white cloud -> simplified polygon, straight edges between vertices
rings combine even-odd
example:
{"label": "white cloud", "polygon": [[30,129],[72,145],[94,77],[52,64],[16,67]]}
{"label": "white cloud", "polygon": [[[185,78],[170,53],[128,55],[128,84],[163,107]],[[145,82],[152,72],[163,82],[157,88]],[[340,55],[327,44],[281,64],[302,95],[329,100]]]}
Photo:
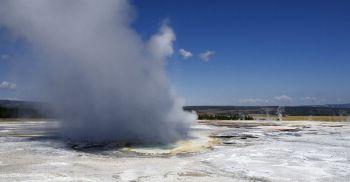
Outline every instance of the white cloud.
{"label": "white cloud", "polygon": [[0,100],[13,100],[11,101],[20,100],[16,97],[0,97]]}
{"label": "white cloud", "polygon": [[308,104],[317,104],[326,103],[326,100],[325,99],[309,96],[305,97],[304,97],[299,100],[303,101],[303,103]]}
{"label": "white cloud", "polygon": [[293,102],[293,99],[291,97],[284,95],[280,95],[282,96],[275,96],[274,99],[278,101],[285,102]]}
{"label": "white cloud", "polygon": [[2,54],[1,57],[2,60],[6,60],[10,58],[10,56],[6,54]]}
{"label": "white cloud", "polygon": [[163,24],[160,29],[158,33],[152,36],[149,42],[149,46],[150,50],[154,57],[158,58],[159,59],[164,59],[173,55],[174,51],[173,47],[173,43],[176,39],[175,33],[173,32],[172,28],[167,25],[168,24]]}
{"label": "white cloud", "polygon": [[8,81],[2,81],[4,82],[0,83],[0,89],[15,89],[16,88],[16,84],[7,82]]}
{"label": "white cloud", "polygon": [[310,102],[316,102],[318,99],[314,97],[305,97],[301,100],[304,100]]}
{"label": "white cloud", "polygon": [[180,49],[179,52],[181,56],[185,59],[187,59],[193,56],[193,54],[191,52],[187,51],[184,49]]}
{"label": "white cloud", "polygon": [[256,104],[261,101],[260,99],[248,98],[243,98],[245,99],[241,99],[240,98],[239,103],[244,104]]}
{"label": "white cloud", "polygon": [[270,102],[270,101],[266,99],[264,101],[264,99],[248,98],[242,98],[244,99],[239,99],[239,103],[241,104],[250,105],[262,105],[269,104]]}
{"label": "white cloud", "polygon": [[209,51],[209,50],[205,52],[200,54],[199,56],[201,60],[206,61],[206,62],[210,60],[211,58],[215,53],[214,51]]}

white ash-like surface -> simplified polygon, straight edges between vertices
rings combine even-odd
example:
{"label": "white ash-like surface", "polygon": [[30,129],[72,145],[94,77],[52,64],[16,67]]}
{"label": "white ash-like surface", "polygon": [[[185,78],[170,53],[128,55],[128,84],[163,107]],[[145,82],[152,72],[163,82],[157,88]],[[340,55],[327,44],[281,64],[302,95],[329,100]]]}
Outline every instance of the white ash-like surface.
{"label": "white ash-like surface", "polygon": [[64,140],[51,137],[58,124],[52,121],[26,121],[0,121],[0,181],[233,181],[237,180],[268,181],[350,181],[350,122],[324,122],[302,121],[279,122],[271,121],[209,121],[194,125],[191,130],[192,138],[186,141],[181,141],[176,144],[165,146],[123,146],[109,145],[74,148],[71,143]]}

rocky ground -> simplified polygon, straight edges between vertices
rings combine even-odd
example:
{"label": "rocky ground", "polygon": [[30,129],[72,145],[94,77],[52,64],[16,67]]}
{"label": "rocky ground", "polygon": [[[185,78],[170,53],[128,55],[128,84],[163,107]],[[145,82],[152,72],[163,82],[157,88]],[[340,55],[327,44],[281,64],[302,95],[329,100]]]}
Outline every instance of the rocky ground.
{"label": "rocky ground", "polygon": [[0,181],[233,181],[237,180],[256,181],[350,181],[350,122],[342,122],[290,121],[286,122],[268,121],[202,121],[193,125],[191,130],[192,138],[173,145],[163,146],[123,146],[116,144],[107,144],[99,145],[82,143],[78,144],[52,137],[45,132],[54,133],[58,123],[52,121],[0,121]]}

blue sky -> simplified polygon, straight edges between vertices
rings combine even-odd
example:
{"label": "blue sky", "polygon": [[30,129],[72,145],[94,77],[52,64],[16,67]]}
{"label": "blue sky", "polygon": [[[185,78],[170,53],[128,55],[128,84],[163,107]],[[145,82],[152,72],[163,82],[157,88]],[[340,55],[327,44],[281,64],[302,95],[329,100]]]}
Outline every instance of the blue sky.
{"label": "blue sky", "polygon": [[[279,104],[305,104],[350,102],[350,1],[258,1],[246,0],[238,1],[220,0],[216,1],[208,0],[195,1],[177,0],[152,0],[148,1],[134,0],[137,11],[137,17],[134,27],[146,37],[150,33],[155,31],[160,22],[164,19],[168,19],[176,34],[177,38],[175,45],[176,49],[184,48],[194,54],[193,58],[184,60],[178,55],[169,60],[167,68],[170,76],[179,93],[185,97],[190,104],[256,104],[265,105],[266,101]],[[217,52],[210,61],[204,62],[198,59],[198,54],[206,50],[211,50]]]}
{"label": "blue sky", "polygon": [[[203,0],[199,1],[179,0],[132,0],[136,13],[135,20],[132,25],[145,41],[157,31],[162,22],[168,21],[176,35],[176,41],[174,45],[176,52],[166,63],[166,69],[170,79],[178,94],[184,97],[189,105],[291,105],[337,103],[346,103],[350,101],[350,1],[301,1],[295,0],[275,1],[243,0],[239,1],[223,0]],[[9,74],[13,64],[11,58],[26,51],[20,43],[13,42],[8,34],[0,30],[0,85],[0,98],[21,98],[20,89],[24,87],[19,83],[12,83],[12,78]],[[203,61],[199,55],[206,51],[216,52],[209,61]],[[192,53],[192,57],[185,59],[178,53],[178,49],[184,49]],[[9,84],[16,84],[11,89]]]}

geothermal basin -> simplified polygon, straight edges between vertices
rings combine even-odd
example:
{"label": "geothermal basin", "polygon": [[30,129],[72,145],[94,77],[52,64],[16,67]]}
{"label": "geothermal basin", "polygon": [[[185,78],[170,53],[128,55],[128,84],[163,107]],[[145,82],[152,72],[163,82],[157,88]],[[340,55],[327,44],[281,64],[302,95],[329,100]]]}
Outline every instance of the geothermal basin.
{"label": "geothermal basin", "polygon": [[193,124],[190,132],[191,138],[174,144],[158,146],[135,146],[123,143],[91,144],[82,142],[78,144],[51,136],[56,130],[58,123],[54,121],[34,120],[0,120],[0,181],[243,181],[350,181],[350,122],[289,121],[199,121]]}

